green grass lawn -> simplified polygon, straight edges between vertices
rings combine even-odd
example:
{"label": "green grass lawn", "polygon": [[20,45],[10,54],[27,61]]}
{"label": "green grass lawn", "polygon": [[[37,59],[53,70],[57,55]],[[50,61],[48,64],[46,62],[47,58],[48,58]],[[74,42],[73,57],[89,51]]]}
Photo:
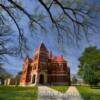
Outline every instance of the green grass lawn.
{"label": "green grass lawn", "polygon": [[0,100],[36,100],[37,98],[37,87],[21,87],[7,86],[0,86]]}
{"label": "green grass lawn", "polygon": [[67,85],[50,85],[52,86],[48,86],[51,88],[64,93],[65,92],[67,91],[68,87]]}
{"label": "green grass lawn", "polygon": [[91,88],[88,86],[76,86],[80,93],[84,99],[85,100],[100,100],[100,88]]}

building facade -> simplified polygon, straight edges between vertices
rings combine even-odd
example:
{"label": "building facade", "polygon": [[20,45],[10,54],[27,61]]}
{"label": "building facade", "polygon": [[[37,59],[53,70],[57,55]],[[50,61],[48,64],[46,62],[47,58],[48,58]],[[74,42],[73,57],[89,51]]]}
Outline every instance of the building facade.
{"label": "building facade", "polygon": [[20,81],[20,85],[31,85],[46,84],[65,84],[69,85],[70,83],[70,68],[69,68],[67,63],[64,59],[63,56],[54,56],[51,51],[50,53],[45,46],[44,43],[41,43],[39,47],[36,49],[35,50],[33,57],[30,59],[29,57],[25,57],[27,58],[25,59],[23,64],[22,73]]}

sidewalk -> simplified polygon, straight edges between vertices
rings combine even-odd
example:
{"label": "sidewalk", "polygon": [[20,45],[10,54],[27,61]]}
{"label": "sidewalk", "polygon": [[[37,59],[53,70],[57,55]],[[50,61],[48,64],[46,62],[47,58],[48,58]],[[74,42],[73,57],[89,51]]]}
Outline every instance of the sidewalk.
{"label": "sidewalk", "polygon": [[79,92],[76,88],[75,86],[70,86],[66,92],[67,96],[68,94],[68,99],[66,100],[83,100]]}
{"label": "sidewalk", "polygon": [[65,100],[63,99],[62,98],[63,93],[57,91],[46,86],[39,86],[38,89],[38,100]]}
{"label": "sidewalk", "polygon": [[62,93],[53,89],[50,88],[46,86],[39,86],[38,89],[38,100],[83,100],[80,95],[78,91],[75,87],[71,86],[69,88],[66,92],[67,93]]}

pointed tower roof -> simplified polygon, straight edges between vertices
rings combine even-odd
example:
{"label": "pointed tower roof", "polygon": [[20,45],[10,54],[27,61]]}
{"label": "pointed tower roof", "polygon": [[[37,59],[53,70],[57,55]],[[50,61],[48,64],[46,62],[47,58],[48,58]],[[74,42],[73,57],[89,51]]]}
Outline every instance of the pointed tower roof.
{"label": "pointed tower roof", "polygon": [[39,49],[45,51],[47,51],[48,53],[48,51],[45,45],[44,45],[43,41],[42,41],[39,46]]}
{"label": "pointed tower roof", "polygon": [[35,52],[39,50],[42,51],[48,52],[47,48],[46,47],[43,42],[41,42],[38,48],[35,49]]}
{"label": "pointed tower roof", "polygon": [[30,64],[33,60],[30,58],[29,57],[29,56],[26,56],[24,60],[24,61],[28,61]]}

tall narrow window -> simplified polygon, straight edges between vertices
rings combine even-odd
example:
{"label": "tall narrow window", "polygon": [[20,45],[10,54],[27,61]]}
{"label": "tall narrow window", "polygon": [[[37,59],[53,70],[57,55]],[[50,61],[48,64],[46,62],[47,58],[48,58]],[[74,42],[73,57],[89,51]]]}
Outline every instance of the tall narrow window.
{"label": "tall narrow window", "polygon": [[33,83],[35,83],[35,79],[36,75],[33,75],[32,82]]}

